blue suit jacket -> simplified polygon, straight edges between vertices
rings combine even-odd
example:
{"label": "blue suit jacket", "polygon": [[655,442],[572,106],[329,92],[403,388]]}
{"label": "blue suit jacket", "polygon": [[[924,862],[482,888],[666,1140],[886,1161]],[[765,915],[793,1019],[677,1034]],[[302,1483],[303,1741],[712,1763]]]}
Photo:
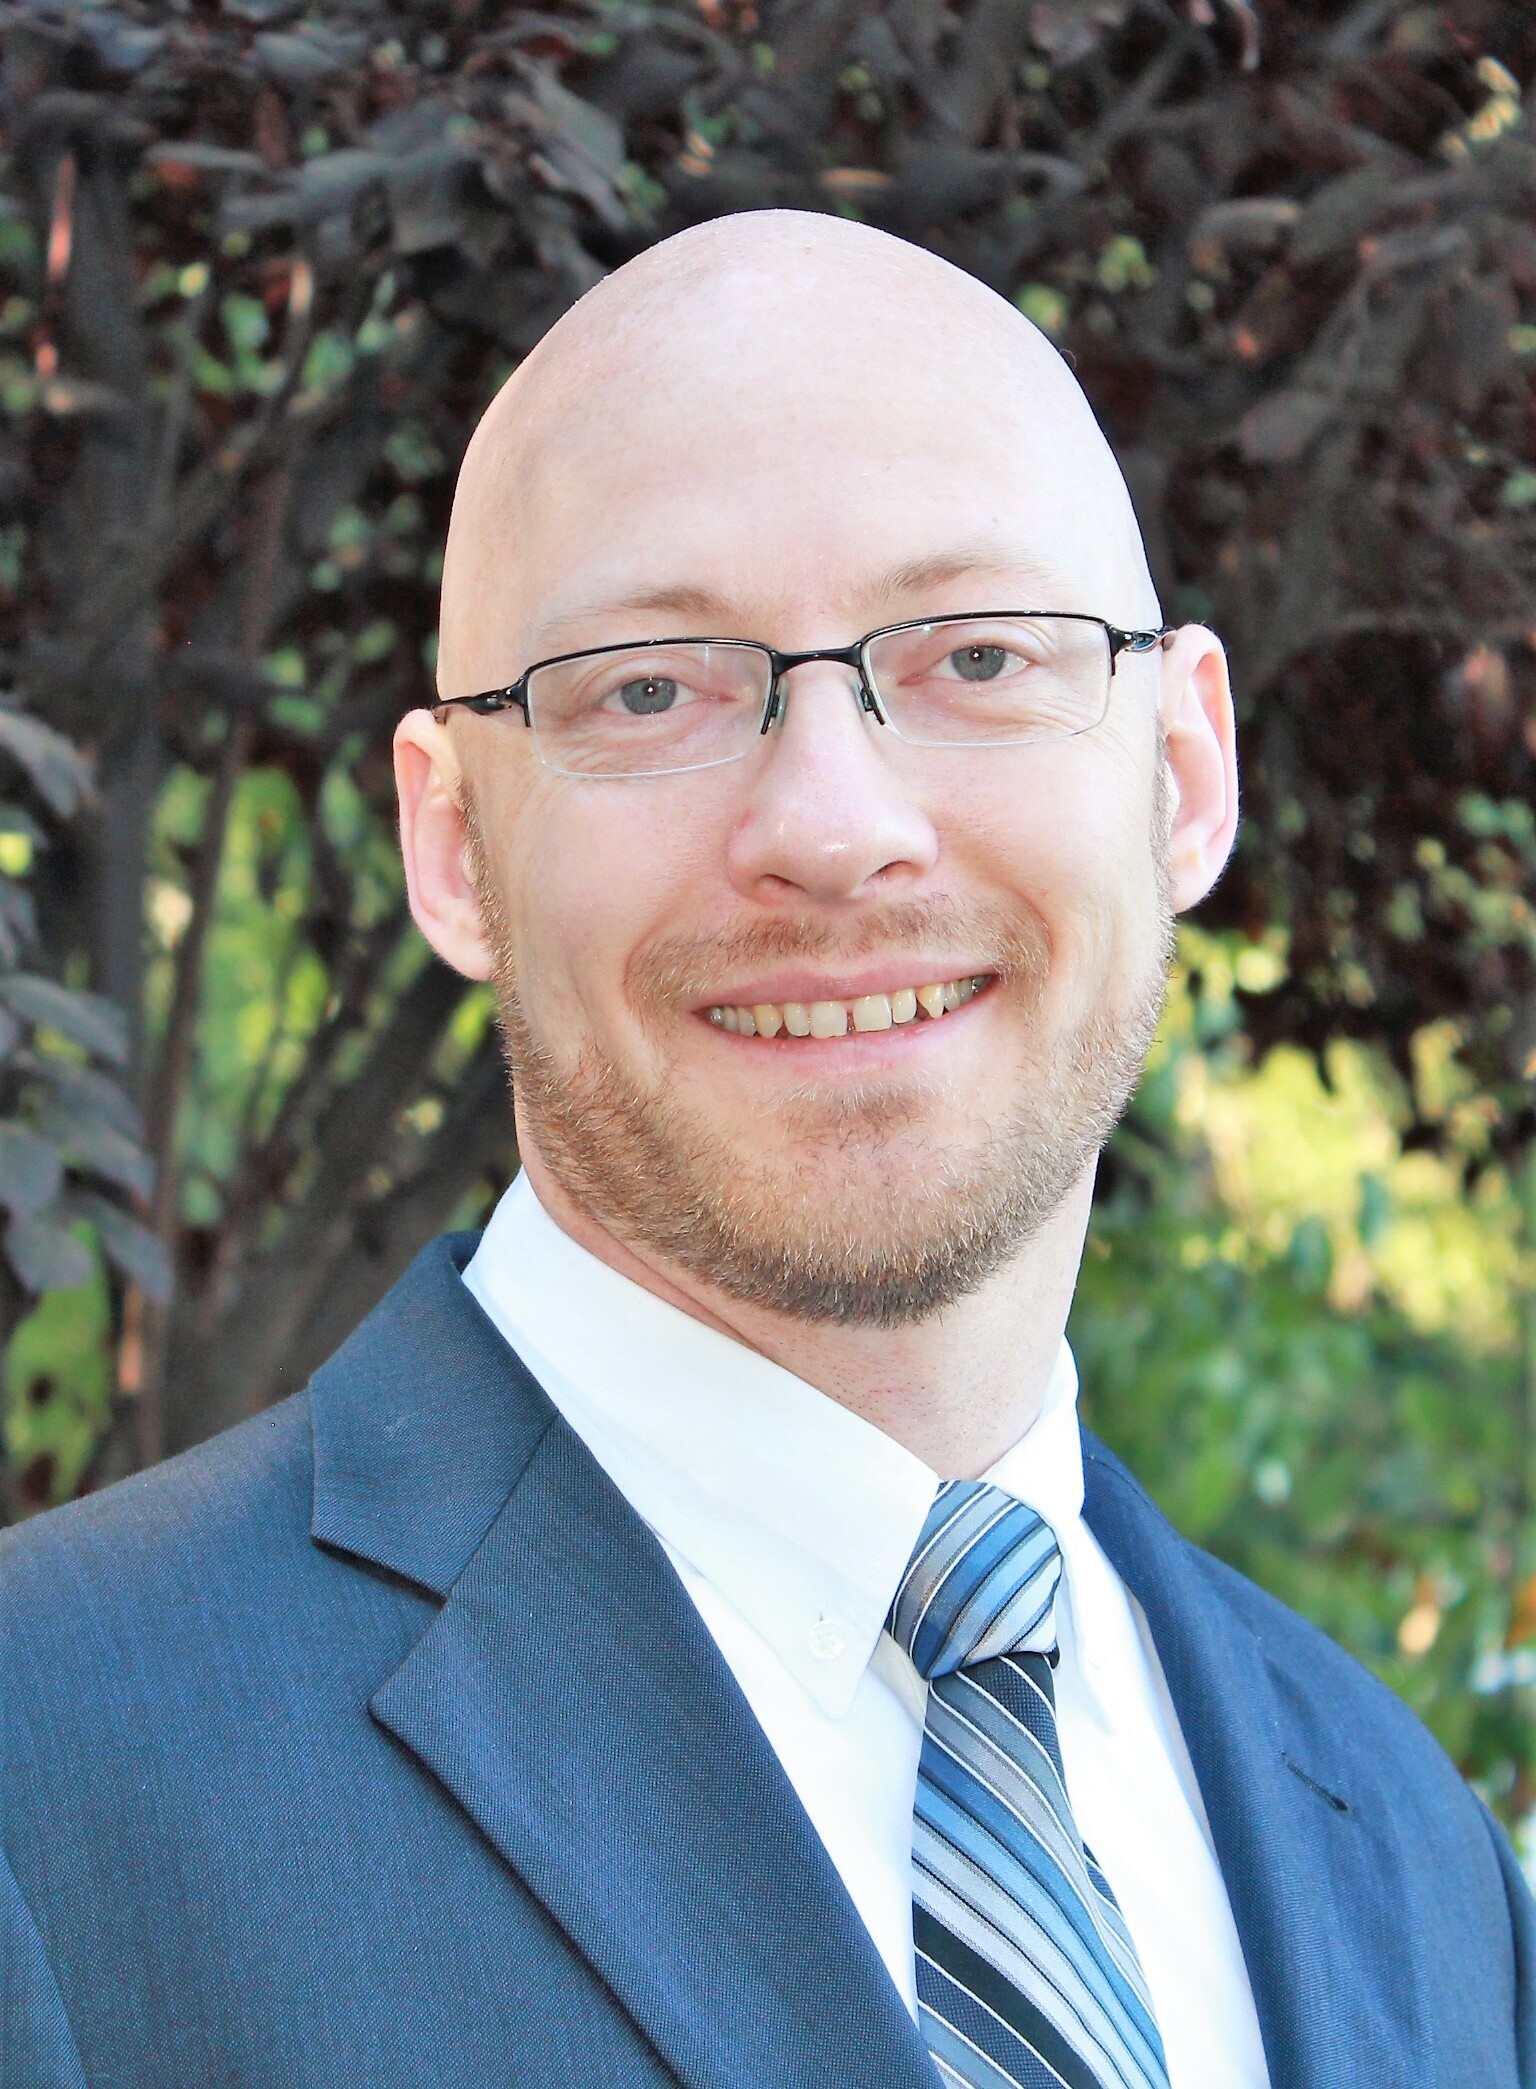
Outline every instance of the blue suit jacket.
{"label": "blue suit jacket", "polygon": [[[170,1465],[20,1528],[0,1547],[0,2084],[12,2089],[711,2089],[935,2089],[931,2064],[797,1799],[658,1546],[493,1330],[456,1276],[472,1242],[435,1243],[304,1394]],[[1177,1536],[1121,1466],[1087,1441],[1089,1523],[1148,1614],[1203,1792],[1258,2004],[1275,2089],[1507,2089],[1536,2083],[1536,1920],[1504,1841],[1433,1741],[1389,1694],[1304,1623]]]}

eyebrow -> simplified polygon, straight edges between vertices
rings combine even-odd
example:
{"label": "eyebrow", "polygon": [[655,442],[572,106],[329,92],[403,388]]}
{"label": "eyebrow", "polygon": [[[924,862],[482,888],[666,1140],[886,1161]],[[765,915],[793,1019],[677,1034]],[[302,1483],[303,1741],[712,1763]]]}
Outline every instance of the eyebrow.
{"label": "eyebrow", "polygon": [[578,603],[538,620],[533,628],[535,645],[538,649],[550,643],[554,635],[573,627],[578,629],[598,619],[627,613],[644,614],[666,613],[705,619],[732,614],[722,598],[707,589],[681,584],[641,590],[601,600]]}
{"label": "eyebrow", "polygon": [[[999,542],[981,540],[945,554],[905,563],[884,574],[875,591],[885,595],[916,593],[982,572],[1022,574],[1030,584],[1061,590],[1075,589],[1080,584],[1061,568],[1031,552]],[[1016,605],[1020,607],[1056,606],[1043,603]]]}
{"label": "eyebrow", "polygon": [[[865,598],[879,600],[923,593],[975,574],[990,573],[1020,575],[1030,587],[1072,598],[1080,592],[1081,582],[1039,556],[1001,542],[987,540],[895,566],[859,591]],[[668,584],[572,606],[538,622],[536,642],[541,646],[561,630],[590,624],[593,620],[626,614],[675,614],[727,625],[737,620],[739,608],[713,590],[686,584]],[[1071,601],[1042,600],[979,604],[980,608],[1040,609],[1071,606]]]}

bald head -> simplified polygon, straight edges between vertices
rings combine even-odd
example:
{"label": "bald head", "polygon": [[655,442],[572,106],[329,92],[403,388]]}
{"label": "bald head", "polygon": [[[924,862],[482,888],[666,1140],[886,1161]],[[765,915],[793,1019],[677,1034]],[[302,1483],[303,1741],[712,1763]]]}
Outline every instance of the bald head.
{"label": "bald head", "polygon": [[[1224,861],[1236,813],[1230,699],[1217,641],[1197,627],[1144,642],[1160,620],[1124,483],[1062,358],[1006,302],[927,253],[838,219],[777,213],[720,220],[656,247],[600,284],[553,328],[492,406],[469,449],[454,510],[445,578],[440,677],[445,698],[501,690],[540,663],[566,663],[523,684],[523,707],[412,713],[396,729],[402,840],[415,917],[448,961],[498,983],[524,1163],[559,1223],[618,1267],[730,1305],[704,1314],[728,1330],[761,1308],[754,1344],[818,1384],[814,1369],[763,1330],[815,1321],[868,1332],[943,1314],[948,1343],[967,1297],[1037,1239],[1075,1270],[1098,1144],[1123,1103],[1156,1019],[1166,970],[1169,907],[1201,898]],[[838,1385],[874,1370],[873,1420],[891,1385],[883,1350],[827,1366]],[[912,1379],[926,1414],[940,1353],[927,1350]],[[986,1318],[977,1383],[993,1383],[996,1324]],[[1094,620],[1144,640],[1100,651]],[[850,649],[869,636],[889,669]],[[764,678],[760,647],[790,658]]]}
{"label": "bald head", "polygon": [[[726,601],[719,573],[640,571],[642,543],[671,533],[680,560],[691,555],[677,509],[691,503],[700,547],[718,556],[731,523],[754,570],[739,583],[767,611],[835,542],[853,596],[946,556],[997,566],[992,551],[1018,551],[1057,597],[1013,606],[1089,609],[1131,624],[1157,621],[1156,602],[1125,484],[1079,386],[1056,349],[1006,301],[933,254],[865,226],[810,213],[762,212],[715,220],[662,242],[603,280],[563,316],[505,385],[471,439],[456,494],[444,574],[438,681],[445,696],[490,686],[519,672],[533,648],[604,641],[579,631],[584,615],[652,592]],[[849,528],[869,537],[869,497],[890,513],[891,569],[861,568]],[[936,464],[951,471],[947,544],[927,540]],[[740,634],[792,643],[790,635],[759,629]]]}

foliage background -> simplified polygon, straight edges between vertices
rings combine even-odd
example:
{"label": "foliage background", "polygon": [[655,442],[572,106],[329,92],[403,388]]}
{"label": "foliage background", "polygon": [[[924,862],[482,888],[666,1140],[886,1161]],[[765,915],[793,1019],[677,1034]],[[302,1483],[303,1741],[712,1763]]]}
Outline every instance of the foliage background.
{"label": "foliage background", "polygon": [[556,0],[540,9],[493,0],[154,0],[16,0],[0,7],[0,1192],[6,1211],[3,1514],[20,1517],[188,1444],[296,1387],[434,1231],[478,1219],[516,1163],[487,1002],[427,959],[404,913],[386,758],[391,721],[430,688],[441,542],[458,454],[494,387],[572,298],[651,239],[723,211],[779,205],[852,214],[935,248],[1012,298],[1071,354],[1132,481],[1168,614],[1210,618],[1229,642],[1243,715],[1247,819],[1233,872],[1185,938],[1167,1021],[1140,1099],[1109,1154],[1073,1327],[1091,1415],[1186,1529],[1312,1615],[1409,1698],[1513,1825],[1536,1811],[1536,789],[1536,150],[1523,100],[1536,68],[1536,16],[1522,4],[1393,0]]}

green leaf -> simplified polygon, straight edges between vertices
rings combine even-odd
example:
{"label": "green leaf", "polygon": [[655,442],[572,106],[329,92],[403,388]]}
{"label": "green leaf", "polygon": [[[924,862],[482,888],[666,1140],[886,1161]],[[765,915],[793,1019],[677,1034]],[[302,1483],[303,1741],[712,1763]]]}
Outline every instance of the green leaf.
{"label": "green leaf", "polygon": [[0,1122],[0,1199],[15,1219],[28,1219],[51,1204],[61,1187],[63,1176],[61,1156],[50,1140],[24,1125],[14,1122]]}
{"label": "green leaf", "polygon": [[100,1116],[50,1100],[38,1114],[38,1130],[57,1145],[71,1165],[88,1170],[119,1186],[145,1196],[153,1187],[154,1169],[148,1154]]}
{"label": "green leaf", "polygon": [[410,485],[442,473],[445,467],[445,459],[439,447],[419,424],[407,421],[395,426],[385,441],[383,453],[397,476]]}
{"label": "green leaf", "polygon": [[[34,852],[47,846],[47,836],[43,828],[24,807],[10,800],[0,799],[0,837],[11,837],[28,842]],[[11,870],[12,875],[19,874]]]}
{"label": "green leaf", "polygon": [[43,1216],[11,1221],[3,1238],[7,1256],[19,1280],[32,1292],[65,1289],[86,1283],[94,1271],[90,1252],[67,1227]]}
{"label": "green leaf", "polygon": [[1054,338],[1062,332],[1067,322],[1070,310],[1068,300],[1062,292],[1047,284],[1035,282],[1024,285],[1014,295],[1013,302],[1023,315],[1043,331]]}
{"label": "green leaf", "polygon": [[238,351],[253,352],[265,345],[270,333],[270,324],[265,307],[260,299],[232,292],[223,299],[220,310],[226,336],[232,348]]}
{"label": "green leaf", "polygon": [[62,818],[70,817],[91,789],[91,769],[72,741],[32,716],[0,704],[0,745],[25,771],[49,807]]}
{"label": "green leaf", "polygon": [[99,995],[67,988],[40,975],[18,972],[0,976],[0,998],[14,1013],[36,1024],[46,1025],[113,1064],[125,1064],[128,1053],[127,1025],[119,1008]]}
{"label": "green leaf", "polygon": [[162,1303],[169,1299],[174,1285],[171,1268],[162,1243],[150,1229],[104,1198],[84,1192],[71,1200],[96,1228],[103,1250],[114,1265],[156,1301]]}
{"label": "green leaf", "polygon": [[131,1143],[141,1144],[145,1133],[138,1111],[115,1077],[94,1068],[76,1065],[56,1057],[27,1053],[19,1060],[23,1070],[46,1082],[53,1094],[72,1111],[104,1120]]}
{"label": "green leaf", "polygon": [[1140,240],[1128,235],[1121,235],[1110,239],[1101,252],[1096,267],[1097,278],[1102,288],[1112,293],[1133,289],[1146,289],[1156,281],[1156,271],[1148,259]]}

